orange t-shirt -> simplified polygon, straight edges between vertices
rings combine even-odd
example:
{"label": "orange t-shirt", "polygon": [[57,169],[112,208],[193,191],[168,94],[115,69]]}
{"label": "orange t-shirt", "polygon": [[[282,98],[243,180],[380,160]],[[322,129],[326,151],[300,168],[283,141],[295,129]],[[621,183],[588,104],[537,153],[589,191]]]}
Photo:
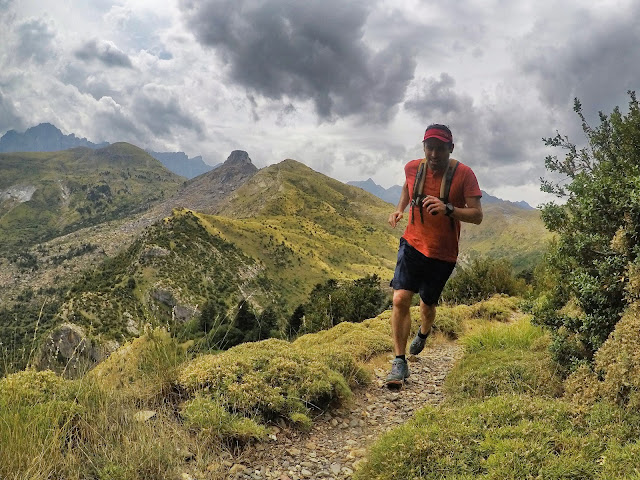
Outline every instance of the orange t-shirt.
{"label": "orange t-shirt", "polygon": [[[452,262],[456,262],[458,254],[458,245],[460,233],[460,221],[454,219],[452,227],[451,218],[442,214],[432,215],[423,210],[423,223],[420,216],[420,206],[413,207],[413,223],[411,223],[412,208],[409,204],[409,217],[407,226],[403,236],[410,245],[427,257]],[[482,195],[477,179],[471,168],[463,164],[459,163],[452,180],[449,196],[449,202],[455,207],[462,208],[466,206],[465,197],[481,197]],[[439,197],[443,172],[434,173],[431,169],[427,169],[423,194]],[[409,161],[405,167],[405,173],[410,199],[413,195],[413,187],[418,168],[422,159]]]}

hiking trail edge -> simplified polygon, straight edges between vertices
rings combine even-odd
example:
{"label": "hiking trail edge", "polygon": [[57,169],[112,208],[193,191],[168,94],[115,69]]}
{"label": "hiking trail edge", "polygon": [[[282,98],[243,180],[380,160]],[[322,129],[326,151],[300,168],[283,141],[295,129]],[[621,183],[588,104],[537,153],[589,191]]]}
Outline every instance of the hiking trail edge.
{"label": "hiking trail edge", "polygon": [[417,410],[427,405],[438,405],[443,399],[444,395],[442,387],[447,374],[462,353],[462,347],[451,341],[431,342],[420,355],[409,357],[410,376],[402,389],[391,390],[387,388],[385,380],[390,364],[375,368],[373,381],[365,388],[356,389],[352,400],[342,407],[328,411],[315,418],[312,429],[307,433],[288,428],[274,428],[268,440],[246,447],[236,456],[227,459],[223,462],[229,469],[227,478],[247,480],[298,480],[311,479],[340,480],[350,478],[358,464],[364,461],[368,447],[385,432],[409,420]]}

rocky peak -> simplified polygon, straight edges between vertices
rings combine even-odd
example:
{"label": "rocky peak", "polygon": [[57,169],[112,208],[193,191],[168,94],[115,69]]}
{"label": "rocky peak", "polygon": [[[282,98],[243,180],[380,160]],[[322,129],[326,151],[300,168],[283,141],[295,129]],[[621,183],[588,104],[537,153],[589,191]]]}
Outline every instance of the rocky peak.
{"label": "rocky peak", "polygon": [[224,163],[224,165],[237,165],[252,164],[250,157],[246,151],[238,150],[233,150],[227,159]]}

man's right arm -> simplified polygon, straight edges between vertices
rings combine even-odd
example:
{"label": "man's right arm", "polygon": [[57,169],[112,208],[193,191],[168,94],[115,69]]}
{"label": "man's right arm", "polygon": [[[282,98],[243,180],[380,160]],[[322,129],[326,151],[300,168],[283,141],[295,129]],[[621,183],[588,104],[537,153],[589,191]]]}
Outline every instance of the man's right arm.
{"label": "man's right arm", "polygon": [[409,193],[408,188],[406,181],[405,182],[402,189],[401,196],[395,211],[390,215],[388,222],[394,229],[397,224],[399,220],[403,218],[403,213],[410,201]]}

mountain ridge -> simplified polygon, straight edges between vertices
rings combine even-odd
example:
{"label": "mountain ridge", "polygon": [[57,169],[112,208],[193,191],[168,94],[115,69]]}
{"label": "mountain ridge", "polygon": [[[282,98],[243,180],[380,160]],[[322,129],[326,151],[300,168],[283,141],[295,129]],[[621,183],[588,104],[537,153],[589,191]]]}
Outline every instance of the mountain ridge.
{"label": "mountain ridge", "polygon": [[115,143],[96,149],[78,147],[61,151],[0,153],[0,229],[3,239],[0,247],[5,250],[13,245],[29,246],[84,227],[119,218],[147,209],[151,204],[173,194],[182,183],[183,179],[167,169],[158,161],[138,147],[125,143]]}
{"label": "mountain ridge", "polygon": [[[50,123],[41,123],[20,133],[15,130],[10,130],[0,137],[0,153],[31,152],[49,152],[67,150],[72,148],[83,147],[95,150],[109,146],[109,142],[94,143],[84,138],[79,138],[73,133],[65,136],[60,129]],[[178,175],[188,178],[192,178],[215,168],[221,164],[212,166],[206,163],[201,156],[190,158],[183,152],[157,152],[147,149],[147,153],[158,160],[167,168]]]}

